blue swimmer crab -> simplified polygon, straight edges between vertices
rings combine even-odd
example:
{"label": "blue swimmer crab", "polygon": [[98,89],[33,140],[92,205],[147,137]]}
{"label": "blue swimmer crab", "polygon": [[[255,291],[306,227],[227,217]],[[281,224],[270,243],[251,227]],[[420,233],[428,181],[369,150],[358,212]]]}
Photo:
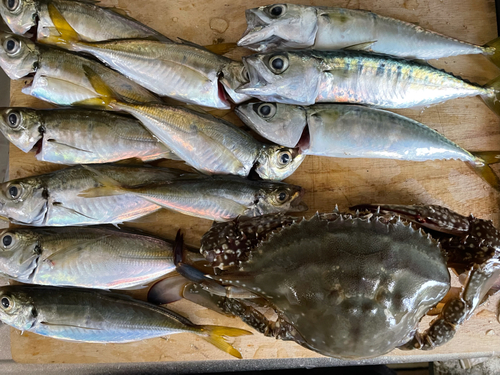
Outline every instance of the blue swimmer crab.
{"label": "blue swimmer crab", "polygon": [[[207,274],[194,262],[184,261],[180,237],[176,246],[176,262],[179,273],[196,283],[184,289],[184,297],[189,291],[204,295],[204,299],[224,312],[238,316],[245,322],[265,335],[296,342],[323,355],[342,358],[364,358],[382,355],[394,349],[430,349],[448,342],[454,335],[457,327],[470,317],[500,273],[499,253],[500,235],[490,221],[464,216],[440,206],[363,205],[355,207],[357,213],[341,213],[337,210],[332,213],[318,214],[307,220],[280,215],[272,215],[216,224],[202,237],[201,253],[214,271]],[[418,332],[417,327],[422,317],[446,295],[450,287],[449,266],[459,272],[467,272],[467,280],[460,295],[449,300],[425,332]],[[277,321],[269,321],[255,305],[271,306],[277,314]],[[151,300],[161,301],[160,291],[154,286],[150,293]]]}

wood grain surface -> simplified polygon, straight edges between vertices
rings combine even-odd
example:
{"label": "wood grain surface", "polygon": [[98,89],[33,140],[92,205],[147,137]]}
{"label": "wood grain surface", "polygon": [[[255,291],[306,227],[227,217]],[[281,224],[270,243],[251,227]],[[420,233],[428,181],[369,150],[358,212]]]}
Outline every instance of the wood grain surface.
{"label": "wood grain surface", "polygon": [[[496,226],[500,226],[499,195],[461,161],[409,162],[385,160],[339,159],[308,157],[299,169],[287,181],[304,187],[307,191],[304,199],[311,209],[305,215],[310,216],[316,211],[331,211],[337,203],[341,210],[362,203],[439,204],[466,215],[472,212],[478,217],[493,220]],[[192,334],[177,334],[166,339],[154,339],[128,344],[85,344],[60,341],[12,330],[12,354],[15,361],[27,363],[42,363],[180,361],[227,359],[231,357]],[[217,0],[198,2],[191,0],[107,0],[101,4],[126,9],[130,15],[170,37],[180,37],[203,45],[237,41],[246,27],[244,12],[246,8],[267,4],[263,1],[235,0]],[[337,6],[371,10],[377,13],[416,23],[423,27],[473,43],[482,44],[496,37],[495,5],[493,0],[362,0],[326,1],[302,0],[302,4]],[[425,109],[404,110],[397,112],[423,122],[470,151],[500,150],[500,119],[487,108],[478,97],[451,101]],[[500,326],[497,318],[498,296],[480,308],[474,316],[461,327],[454,340],[433,352],[403,351],[396,350],[384,358],[380,357],[380,363],[394,357],[441,354],[480,353],[487,355],[500,354]],[[167,238],[173,238],[179,227],[184,231],[188,244],[197,245],[201,236],[211,225],[209,221],[163,211],[129,225],[152,231]],[[235,339],[234,344],[246,359],[259,358],[293,358],[316,357],[320,356],[292,342],[279,341],[257,334]],[[500,70],[482,56],[460,56],[431,62],[436,66],[482,84],[500,74]],[[36,161],[33,154],[25,154],[11,145],[10,152],[10,179],[44,173],[61,168],[61,166]],[[185,301],[172,304],[173,309],[183,313],[197,323],[247,327],[238,319],[223,316]],[[21,93],[24,82],[18,81],[11,85],[11,105],[44,108],[51,106]],[[225,118],[240,124],[233,113]],[[427,317],[421,322],[424,328],[431,318]]]}

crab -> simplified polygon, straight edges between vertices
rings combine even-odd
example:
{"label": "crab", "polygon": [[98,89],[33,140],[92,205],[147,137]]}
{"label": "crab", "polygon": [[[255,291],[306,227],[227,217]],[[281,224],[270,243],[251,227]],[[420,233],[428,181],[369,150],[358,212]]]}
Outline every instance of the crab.
{"label": "crab", "polygon": [[[357,359],[380,356],[396,348],[427,350],[446,343],[453,337],[458,326],[469,318],[500,274],[500,235],[491,222],[470,216],[466,217],[440,206],[362,205],[353,208],[353,213],[340,213],[337,208],[333,213],[318,214],[307,220],[287,216],[274,215],[214,224],[202,239],[201,252],[213,272],[207,272],[195,262],[188,262],[182,250],[182,236],[178,237],[176,248],[177,272],[195,283],[184,290],[184,296],[190,291],[197,301],[236,316],[263,334],[285,340],[292,340],[305,347],[331,357]],[[425,314],[442,300],[450,288],[450,275],[448,267],[467,274],[465,285],[460,294],[448,300],[437,316],[423,333],[417,330],[418,323]],[[272,307],[278,316],[272,322],[260,311],[259,306]],[[155,298],[154,287],[150,293]]]}

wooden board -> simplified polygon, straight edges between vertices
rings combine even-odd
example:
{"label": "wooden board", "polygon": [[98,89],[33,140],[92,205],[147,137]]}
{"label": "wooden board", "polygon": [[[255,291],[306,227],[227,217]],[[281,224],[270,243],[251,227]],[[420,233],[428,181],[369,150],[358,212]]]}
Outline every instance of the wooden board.
{"label": "wooden board", "polygon": [[[341,210],[362,203],[441,204],[463,214],[473,213],[479,217],[493,220],[496,226],[500,226],[499,194],[494,191],[463,163],[458,161],[427,162],[423,163],[382,160],[309,158],[288,181],[308,189],[304,199],[311,209],[305,215],[311,215],[316,211],[331,211],[337,203]],[[155,339],[129,344],[84,344],[59,341],[13,330],[12,335],[12,354],[15,361],[29,363],[42,363],[176,361],[230,359],[232,358],[192,334],[173,335],[167,340]],[[233,0],[215,0],[204,2],[189,0],[144,0],[139,3],[133,0],[106,0],[103,4],[127,9],[132,16],[171,37],[177,36],[204,45],[216,42],[235,42],[246,28],[244,13],[245,8],[263,5],[265,1]],[[336,6],[372,10],[380,14],[418,23],[423,27],[473,43],[482,44],[496,37],[495,5],[493,0],[348,0],[326,1],[304,0],[300,2],[320,6]],[[500,120],[477,97],[452,101],[426,109],[397,111],[430,126],[468,150],[500,150]],[[491,355],[500,353],[500,328],[497,318],[498,297],[477,311],[475,316],[461,328],[452,342],[432,352],[410,352],[394,351],[389,357],[417,356],[420,361],[435,353],[464,355],[471,354]],[[171,239],[180,227],[190,244],[197,245],[200,237],[211,226],[209,221],[163,211],[134,226],[150,230]],[[282,342],[256,334],[250,337],[237,338],[234,342],[245,358],[299,358],[320,356],[291,342]],[[498,75],[500,71],[483,56],[461,56],[431,62],[436,65],[477,83],[484,83]],[[62,167],[35,161],[33,154],[25,154],[11,146],[10,177],[15,178],[51,171]],[[225,325],[245,327],[238,319],[224,317],[187,302],[173,304],[173,309],[184,313],[196,323]],[[41,108],[49,106],[21,93],[22,82],[13,82],[11,92],[11,105]],[[234,114],[227,116],[230,121],[238,121]],[[423,326],[431,319],[426,317]]]}

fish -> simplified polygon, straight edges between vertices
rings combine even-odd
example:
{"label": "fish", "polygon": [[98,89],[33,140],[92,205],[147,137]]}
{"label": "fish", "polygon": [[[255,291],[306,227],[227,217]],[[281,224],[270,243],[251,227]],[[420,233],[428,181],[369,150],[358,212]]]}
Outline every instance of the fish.
{"label": "fish", "polygon": [[276,103],[245,103],[237,107],[236,112],[243,122],[258,133],[269,140],[293,147],[299,147],[302,154],[342,158],[377,158],[416,161],[439,160],[462,160],[495,189],[500,191],[500,180],[489,165],[500,162],[500,151],[469,152],[429,127],[410,118],[384,110],[357,105],[339,104],[318,104],[306,107]]}
{"label": "fish", "polygon": [[55,4],[50,3],[48,9],[56,29],[60,35],[52,37],[49,42],[76,52],[89,53],[107,65],[160,96],[164,96],[191,104],[220,109],[231,109],[231,104],[227,97],[236,103],[242,102],[249,99],[248,95],[236,94],[235,89],[247,82],[244,75],[244,68],[242,63],[214,53],[193,43],[185,41],[178,43],[144,39],[124,39],[108,41],[94,42],[83,41],[80,35],[71,26],[62,15]]}
{"label": "fish", "polygon": [[[94,173],[81,166],[73,166],[53,172],[40,175],[15,179],[0,184],[0,215],[7,218],[13,223],[22,225],[41,226],[72,226],[106,224],[118,224],[140,218],[161,209],[161,207],[135,195],[127,194],[89,199],[77,196],[82,191],[99,185]],[[95,164],[93,168],[103,175],[107,175],[129,187],[145,184],[160,183],[183,176],[187,172],[165,168],[157,168],[142,166],[134,166],[106,164]]]}
{"label": "fish", "polygon": [[124,229],[118,230],[105,227],[64,227],[60,228],[34,228],[6,229],[0,233],[0,273],[12,279],[20,282],[39,285],[80,287],[102,289],[128,289],[140,287],[173,271],[174,269],[172,243],[156,237],[132,232]]}
{"label": "fish", "polygon": [[107,163],[127,159],[139,159],[143,161],[150,161],[163,158],[170,159],[179,159],[175,154],[159,141],[135,119],[125,116],[103,111],[79,109],[63,109],[39,110],[28,108],[0,108],[0,132],[13,144],[26,153],[36,148],[36,160],[68,165],[100,163]]}
{"label": "fish", "polygon": [[271,180],[282,180],[291,175],[300,165],[305,158],[294,148],[288,148],[277,145],[268,145],[258,141],[249,134],[232,124],[219,118],[181,106],[168,106],[164,104],[152,103],[132,105],[121,101],[98,75],[89,68],[85,68],[89,80],[92,84],[95,91],[100,94],[101,108],[116,111],[123,111],[135,117],[153,134],[179,157],[192,167],[205,174],[229,174],[241,176],[247,176],[254,170],[262,179]]}
{"label": "fish", "polygon": [[128,187],[110,177],[105,175],[89,166],[84,167],[97,175],[96,179],[100,182],[101,186],[89,188],[78,194],[79,197],[91,198],[131,194],[168,209],[187,215],[221,222],[231,220],[240,217],[253,217],[271,213],[302,212],[307,210],[307,205],[302,202],[304,191],[301,187],[280,182],[255,181],[237,176],[207,176],[203,175],[182,177],[166,182],[149,184],[135,187]]}
{"label": "fish", "polygon": [[500,62],[500,38],[496,38],[482,46],[469,43],[428,30],[411,23],[388,17],[381,16],[369,11],[330,7],[321,7],[291,4],[273,4],[246,10],[245,14],[248,26],[238,45],[260,52],[267,52],[273,50],[308,49],[329,51],[342,49],[361,50],[404,58],[426,60],[468,54],[482,54],[489,58],[498,66]]}
{"label": "fish", "polygon": [[0,32],[0,66],[12,80],[21,79],[29,75],[34,75],[30,83],[22,89],[22,93],[59,105],[69,105],[73,102],[87,100],[90,105],[91,99],[96,98],[96,94],[87,79],[83,67],[86,66],[91,67],[112,89],[123,101],[136,103],[161,101],[158,97],[138,84],[96,61],[56,48],[37,44],[26,38],[6,32]]}
{"label": "fish", "polygon": [[72,26],[87,41],[96,41],[129,38],[145,38],[166,39],[166,37],[151,28],[128,16],[121,9],[98,6],[98,1],[80,0],[8,0],[0,2],[0,14],[7,25],[14,34],[23,35],[36,26],[36,37],[39,42],[57,33],[51,21],[48,11],[49,4],[55,4],[60,11]]}
{"label": "fish", "polygon": [[219,326],[196,325],[186,318],[168,309],[135,299],[127,295],[100,290],[79,288],[67,288],[44,286],[12,285],[0,287],[0,320],[16,329],[58,339],[92,343],[123,343],[165,336],[185,332],[193,333],[234,357],[241,358],[239,351],[226,342],[223,336],[234,337],[252,334],[242,329]]}
{"label": "fish", "polygon": [[454,75],[421,62],[356,51],[335,51],[329,52],[309,50],[265,53],[243,57],[243,61],[249,75],[250,82],[240,87],[237,91],[253,96],[261,100],[288,104],[307,105],[324,102],[332,102],[370,105],[379,108],[391,109],[428,106],[456,98],[478,96],[498,115],[500,115],[500,76],[482,86],[464,80]]}

